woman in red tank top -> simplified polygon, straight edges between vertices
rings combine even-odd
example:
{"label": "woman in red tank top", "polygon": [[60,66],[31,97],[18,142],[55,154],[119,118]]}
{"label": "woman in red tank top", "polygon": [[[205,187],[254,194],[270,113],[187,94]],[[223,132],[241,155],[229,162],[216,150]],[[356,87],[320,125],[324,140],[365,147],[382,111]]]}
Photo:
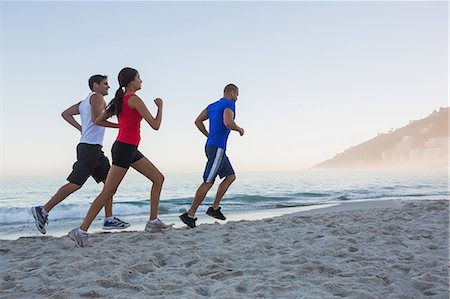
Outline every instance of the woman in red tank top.
{"label": "woman in red tank top", "polygon": [[142,81],[137,70],[130,68],[123,68],[118,75],[119,87],[114,98],[107,107],[107,109],[95,120],[96,124],[101,125],[105,120],[114,115],[118,116],[119,132],[117,137],[112,147],[112,165],[108,173],[104,187],[102,191],[92,204],[81,226],[72,230],[69,235],[76,243],[82,247],[87,244],[87,231],[90,225],[105,204],[108,198],[112,198],[130,166],[145,176],[153,183],[150,195],[150,216],[146,226],[146,230],[161,229],[170,227],[157,218],[157,213],[160,195],[164,179],[163,174],[137,149],[140,141],[140,123],[143,118],[154,130],[158,130],[161,124],[162,117],[163,101],[159,98],[155,99],[154,101],[158,109],[156,117],[153,117],[142,100],[134,93],[141,89]]}

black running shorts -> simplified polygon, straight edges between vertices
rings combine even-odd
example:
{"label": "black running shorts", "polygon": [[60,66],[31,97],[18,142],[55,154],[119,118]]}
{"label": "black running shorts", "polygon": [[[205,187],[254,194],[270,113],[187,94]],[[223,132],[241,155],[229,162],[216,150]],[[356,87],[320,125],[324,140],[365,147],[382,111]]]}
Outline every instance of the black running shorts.
{"label": "black running shorts", "polygon": [[131,165],[133,163],[144,157],[144,156],[137,148],[137,146],[121,142],[116,140],[113,145],[111,150],[112,154],[112,164],[120,167],[128,169]]}
{"label": "black running shorts", "polygon": [[107,176],[110,166],[109,160],[103,153],[101,145],[95,145],[83,143],[79,143],[77,146],[77,161],[73,165],[73,169],[67,180],[72,183],[82,186],[91,175],[97,183],[99,183],[105,180]]}

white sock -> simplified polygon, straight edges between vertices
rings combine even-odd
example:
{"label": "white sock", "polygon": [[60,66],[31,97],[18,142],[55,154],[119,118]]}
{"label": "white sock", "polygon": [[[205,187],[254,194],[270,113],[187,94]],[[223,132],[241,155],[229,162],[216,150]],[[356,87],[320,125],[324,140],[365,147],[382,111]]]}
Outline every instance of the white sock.
{"label": "white sock", "polygon": [[85,231],[80,228],[79,229],[82,233],[87,234],[87,231]]}
{"label": "white sock", "polygon": [[156,219],[150,220],[148,221],[151,223],[158,223],[159,221],[159,220],[157,217]]}
{"label": "white sock", "polygon": [[49,213],[47,211],[46,212],[44,208],[42,208],[42,212],[44,216],[48,216]]}
{"label": "white sock", "polygon": [[194,217],[196,216],[192,216],[188,214],[188,217],[192,219],[196,218]]}
{"label": "white sock", "polygon": [[103,220],[111,222],[114,221],[114,217],[105,217],[105,219]]}

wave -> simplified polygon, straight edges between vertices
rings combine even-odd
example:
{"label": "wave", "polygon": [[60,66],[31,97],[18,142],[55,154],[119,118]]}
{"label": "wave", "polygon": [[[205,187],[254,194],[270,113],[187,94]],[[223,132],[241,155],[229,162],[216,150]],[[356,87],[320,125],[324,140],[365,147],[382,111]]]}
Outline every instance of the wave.
{"label": "wave", "polygon": [[[358,200],[375,200],[385,198],[408,198],[415,197],[419,198],[448,195],[448,192],[432,192],[428,194],[417,192],[402,193],[386,192],[378,192],[367,190],[350,190],[333,193],[325,193],[305,192],[293,193],[286,196],[272,196],[237,194],[227,196],[222,200],[221,204],[227,211],[231,211],[274,209],[296,207],[333,202]],[[85,203],[64,203],[57,206],[50,212],[49,221],[61,221],[67,219],[77,219],[82,220],[85,216],[91,204],[87,202]],[[150,202],[148,199],[132,201],[128,200],[122,201],[115,201],[113,207],[114,215],[119,217],[130,216],[141,216],[148,215],[150,208]],[[16,224],[34,222],[33,218],[30,211],[30,207],[0,207],[0,224]],[[185,212],[192,205],[193,197],[181,197],[177,198],[164,199],[160,201],[158,214],[176,214]],[[200,213],[205,212],[214,199],[209,195],[198,209]],[[102,218],[105,212],[101,211],[98,217]]]}
{"label": "wave", "polygon": [[324,197],[331,196],[332,194],[323,193],[305,192],[302,192],[298,193],[294,193],[290,194],[290,196],[295,197],[305,197],[309,198]]}

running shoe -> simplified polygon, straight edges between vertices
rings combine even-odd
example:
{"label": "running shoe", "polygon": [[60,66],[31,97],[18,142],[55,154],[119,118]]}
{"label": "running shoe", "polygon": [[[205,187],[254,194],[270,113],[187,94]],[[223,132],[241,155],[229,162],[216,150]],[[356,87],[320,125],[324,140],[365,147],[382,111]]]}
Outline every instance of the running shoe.
{"label": "running shoe", "polygon": [[160,219],[157,219],[153,220],[149,220],[146,224],[145,231],[154,231],[155,229],[160,230],[172,228],[172,225],[168,225],[163,223]]}
{"label": "running shoe", "polygon": [[76,242],[77,245],[81,247],[84,247],[88,245],[88,233],[83,232],[80,228],[75,228],[68,233],[69,238]]}
{"label": "running shoe", "polygon": [[48,217],[44,215],[43,208],[42,206],[34,206],[36,207],[32,207],[31,210],[33,216],[35,220],[35,224],[37,228],[42,234],[46,234],[46,232],[45,225],[48,224]]}
{"label": "running shoe", "polygon": [[195,221],[196,223],[197,218],[193,218],[189,217],[187,212],[179,216],[183,223],[185,223],[188,227],[193,228],[197,227]]}
{"label": "running shoe", "polygon": [[216,210],[211,207],[209,207],[206,213],[208,215],[214,218],[221,220],[226,220],[226,217],[222,214],[221,209],[221,207],[217,207],[219,208]]}
{"label": "running shoe", "polygon": [[113,220],[104,220],[103,227],[104,230],[121,229],[125,229],[129,227],[130,225],[130,224],[116,217],[113,217]]}

